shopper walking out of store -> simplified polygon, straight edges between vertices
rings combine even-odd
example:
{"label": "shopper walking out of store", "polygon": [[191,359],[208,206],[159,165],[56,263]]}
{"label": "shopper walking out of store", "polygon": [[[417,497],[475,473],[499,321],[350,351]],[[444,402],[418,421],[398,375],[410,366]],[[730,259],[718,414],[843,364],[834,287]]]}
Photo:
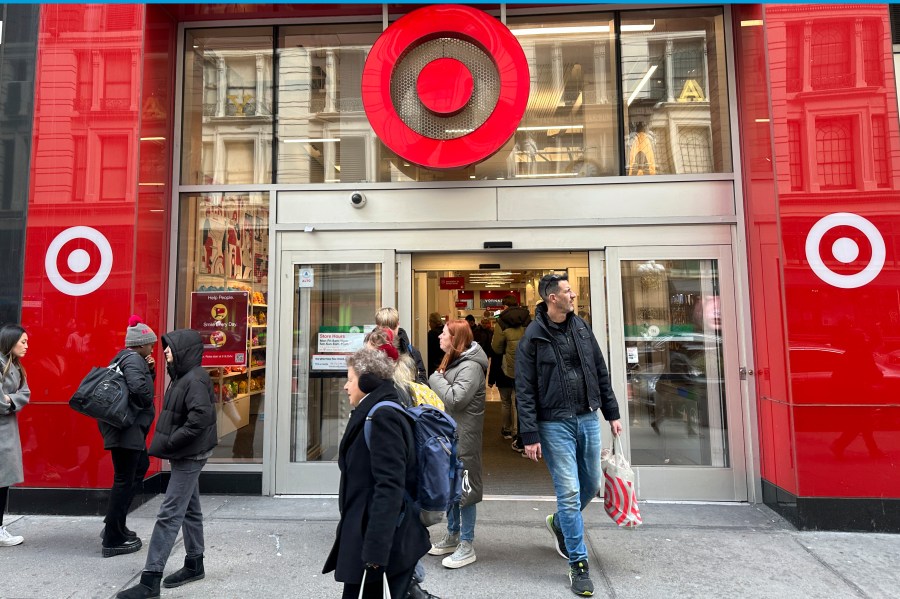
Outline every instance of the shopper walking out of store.
{"label": "shopper walking out of store", "polygon": [[[380,408],[370,415],[372,408],[381,401],[399,402],[392,379],[395,364],[381,351],[364,348],[349,357],[346,390],[352,410],[339,448],[338,463],[341,474],[339,497],[340,516],[334,544],[323,568],[323,574],[334,571],[335,580],[344,583],[342,599],[382,599],[385,578],[392,598],[404,599],[407,595],[416,563],[429,550],[428,532],[405,497],[415,495],[417,484],[416,454],[411,423],[400,411],[388,407]],[[368,419],[370,423],[368,440],[364,429]]]}
{"label": "shopper walking out of store", "polygon": [[396,308],[390,307],[383,307],[376,312],[375,319],[376,325],[380,327],[389,329],[393,332],[394,338],[394,343],[401,356],[408,355],[413,359],[417,370],[415,380],[420,383],[426,383],[427,379],[427,372],[420,351],[411,344],[407,332],[399,326],[399,314]]}
{"label": "shopper walking out of store", "polygon": [[468,474],[468,492],[465,488],[462,500],[449,508],[447,532],[428,552],[432,555],[451,554],[441,562],[446,568],[460,568],[477,560],[474,546],[476,514],[476,504],[482,500],[482,448],[485,405],[485,384],[488,359],[481,347],[473,339],[471,327],[465,320],[450,320],[444,327],[440,337],[441,348],[445,353],[443,360],[436,371],[430,376],[429,385],[443,402],[447,413],[456,421],[459,438],[459,456]]}
{"label": "shopper walking out of store", "polygon": [[142,540],[126,526],[127,515],[134,496],[142,484],[149,466],[146,439],[155,416],[154,400],[155,362],[152,353],[157,340],[156,334],[139,316],[133,315],[129,320],[125,336],[125,348],[116,354],[111,363],[118,363],[128,388],[131,407],[135,414],[134,424],[126,428],[119,428],[98,420],[98,426],[103,439],[105,449],[110,451],[114,469],[114,477],[109,499],[102,538],[102,556],[109,557],[136,552],[142,547]]}
{"label": "shopper walking out of store", "polygon": [[526,457],[536,461],[544,457],[553,480],[557,499],[557,512],[546,517],[546,524],[553,536],[557,552],[569,561],[569,579],[572,591],[580,596],[592,596],[594,588],[590,578],[582,512],[601,487],[601,435],[597,410],[601,411],[610,425],[613,436],[622,432],[617,400],[612,390],[607,367],[595,337],[583,319],[574,314],[576,296],[570,285],[566,274],[549,274],[540,279],[538,290],[543,302],[536,307],[535,317],[517,346],[515,371],[519,434],[524,444]]}
{"label": "shopper walking out of store", "polygon": [[30,392],[27,382],[25,370],[21,363],[28,350],[28,335],[24,328],[18,325],[9,324],[0,328],[0,547],[16,546],[25,541],[23,537],[10,534],[3,525],[3,518],[8,501],[9,487],[24,480],[21,443],[18,427],[17,414],[29,402]]}
{"label": "shopper walking out of store", "polygon": [[163,571],[180,529],[183,533],[186,555],[183,567],[163,580],[164,587],[176,587],[205,577],[203,519],[199,491],[199,475],[217,442],[216,420],[213,388],[208,372],[201,366],[203,343],[199,333],[189,329],[179,329],[163,335],[162,342],[171,381],[166,391],[162,409],[148,454],[169,460],[171,469],[170,479],[154,527],[143,572],[138,584],[117,594],[118,599],[145,599],[159,597]]}
{"label": "shopper walking out of store", "polygon": [[518,298],[511,294],[503,298],[504,310],[497,317],[491,344],[494,352],[500,362],[501,369],[497,376],[496,384],[501,398],[501,435],[506,439],[513,439],[512,448],[520,453],[524,452],[524,447],[517,435],[518,431],[517,413],[515,403],[515,358],[517,347],[531,319],[528,309],[518,305]]}

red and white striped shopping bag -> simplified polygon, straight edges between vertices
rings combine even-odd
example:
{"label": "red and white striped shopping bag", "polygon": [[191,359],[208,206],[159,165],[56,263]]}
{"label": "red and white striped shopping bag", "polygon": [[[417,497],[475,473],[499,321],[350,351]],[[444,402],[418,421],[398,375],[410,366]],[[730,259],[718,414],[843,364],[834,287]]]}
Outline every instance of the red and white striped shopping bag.
{"label": "red and white striped shopping bag", "polygon": [[615,435],[612,449],[603,449],[601,453],[601,463],[604,476],[604,506],[606,512],[619,527],[636,527],[642,525],[634,483],[634,473],[623,453],[620,438]]}

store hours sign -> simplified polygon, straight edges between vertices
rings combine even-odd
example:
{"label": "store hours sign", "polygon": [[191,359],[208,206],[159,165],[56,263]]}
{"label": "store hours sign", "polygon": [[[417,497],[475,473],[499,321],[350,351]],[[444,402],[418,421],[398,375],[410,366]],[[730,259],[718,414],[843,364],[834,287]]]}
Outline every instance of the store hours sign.
{"label": "store hours sign", "polygon": [[247,366],[247,360],[249,293],[244,291],[234,291],[220,292],[192,292],[191,297],[191,328],[199,332],[202,338],[204,346],[202,365],[206,367],[231,366]]}

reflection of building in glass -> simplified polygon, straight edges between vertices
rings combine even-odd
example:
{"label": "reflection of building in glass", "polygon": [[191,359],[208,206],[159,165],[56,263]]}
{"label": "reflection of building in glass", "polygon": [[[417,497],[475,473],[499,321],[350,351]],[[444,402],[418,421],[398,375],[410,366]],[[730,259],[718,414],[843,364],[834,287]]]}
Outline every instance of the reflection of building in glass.
{"label": "reflection of building in glass", "polygon": [[719,73],[724,67],[721,22],[699,13],[695,18],[674,17],[636,21],[624,20],[622,27],[622,76],[627,128],[626,137],[626,174],[709,173],[722,169],[721,155],[730,143],[726,130],[721,129],[727,108],[725,90],[719,86]]}

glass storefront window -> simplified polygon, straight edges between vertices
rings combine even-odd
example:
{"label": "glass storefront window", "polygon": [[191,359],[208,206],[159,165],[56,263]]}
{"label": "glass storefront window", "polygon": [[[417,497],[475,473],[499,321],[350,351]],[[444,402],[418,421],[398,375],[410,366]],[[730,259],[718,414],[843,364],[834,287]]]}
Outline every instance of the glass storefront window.
{"label": "glass storefront window", "polygon": [[622,262],[622,279],[628,394],[632,459],[633,465],[700,466],[729,467],[727,427],[722,345],[718,265],[716,260],[644,260]]}
{"label": "glass storefront window", "polygon": [[[295,266],[294,288],[299,290],[295,297],[293,312],[293,361],[291,390],[291,462],[337,461],[338,449],[351,409],[344,387],[347,375],[346,357],[362,347],[365,333],[374,328],[374,316],[382,297],[380,264],[349,263],[345,264],[308,264]],[[312,287],[301,284],[301,274],[316,283]]]}
{"label": "glass storefront window", "polygon": [[[733,172],[728,105],[723,10],[719,8],[621,12],[620,37],[616,38],[616,13],[577,13],[556,15],[509,15],[507,25],[523,47],[532,76],[527,110],[517,131],[498,152],[476,165],[445,171],[423,169],[397,156],[376,138],[363,108],[360,83],[367,55],[382,31],[382,22],[310,25],[267,27],[190,30],[186,32],[182,180],[183,185],[269,183],[344,183],[559,179],[629,175],[720,173]],[[277,93],[273,93],[273,51],[277,53]],[[278,141],[273,151],[273,128]]]}
{"label": "glass storefront window", "polygon": [[273,33],[270,27],[186,31],[185,43],[182,165],[181,180],[184,185],[201,185],[270,183],[272,179],[273,84],[272,79]]}
{"label": "glass storefront window", "polygon": [[219,444],[214,450],[211,462],[227,463],[236,462],[262,463],[265,402],[266,344],[269,307],[267,302],[269,229],[269,197],[267,193],[235,193],[184,194],[181,199],[176,300],[176,327],[192,328],[192,316],[196,319],[198,308],[210,293],[223,292],[246,298],[239,305],[247,310],[239,315],[247,320],[246,327],[237,327],[243,333],[234,356],[217,350],[215,341],[209,339],[203,360],[216,356],[215,365],[208,368],[214,384]]}
{"label": "glass storefront window", "polygon": [[622,81],[624,111],[626,175],[641,175],[728,172],[733,170],[731,152],[723,16],[720,8],[705,8],[693,10],[672,10],[623,13],[621,23]]}
{"label": "glass storefront window", "polygon": [[615,89],[617,76],[613,14],[583,14],[560,17],[509,17],[507,24],[520,43],[526,55],[531,73],[531,87],[526,113],[515,136],[509,157],[508,179],[591,177],[617,175],[619,170],[619,150],[616,93]]}
{"label": "glass storefront window", "polygon": [[383,30],[379,22],[367,24],[285,27],[280,30],[278,57],[278,160],[277,177],[279,183],[315,183],[364,182],[374,180],[373,159],[376,141],[363,108],[360,83],[367,53]]}

